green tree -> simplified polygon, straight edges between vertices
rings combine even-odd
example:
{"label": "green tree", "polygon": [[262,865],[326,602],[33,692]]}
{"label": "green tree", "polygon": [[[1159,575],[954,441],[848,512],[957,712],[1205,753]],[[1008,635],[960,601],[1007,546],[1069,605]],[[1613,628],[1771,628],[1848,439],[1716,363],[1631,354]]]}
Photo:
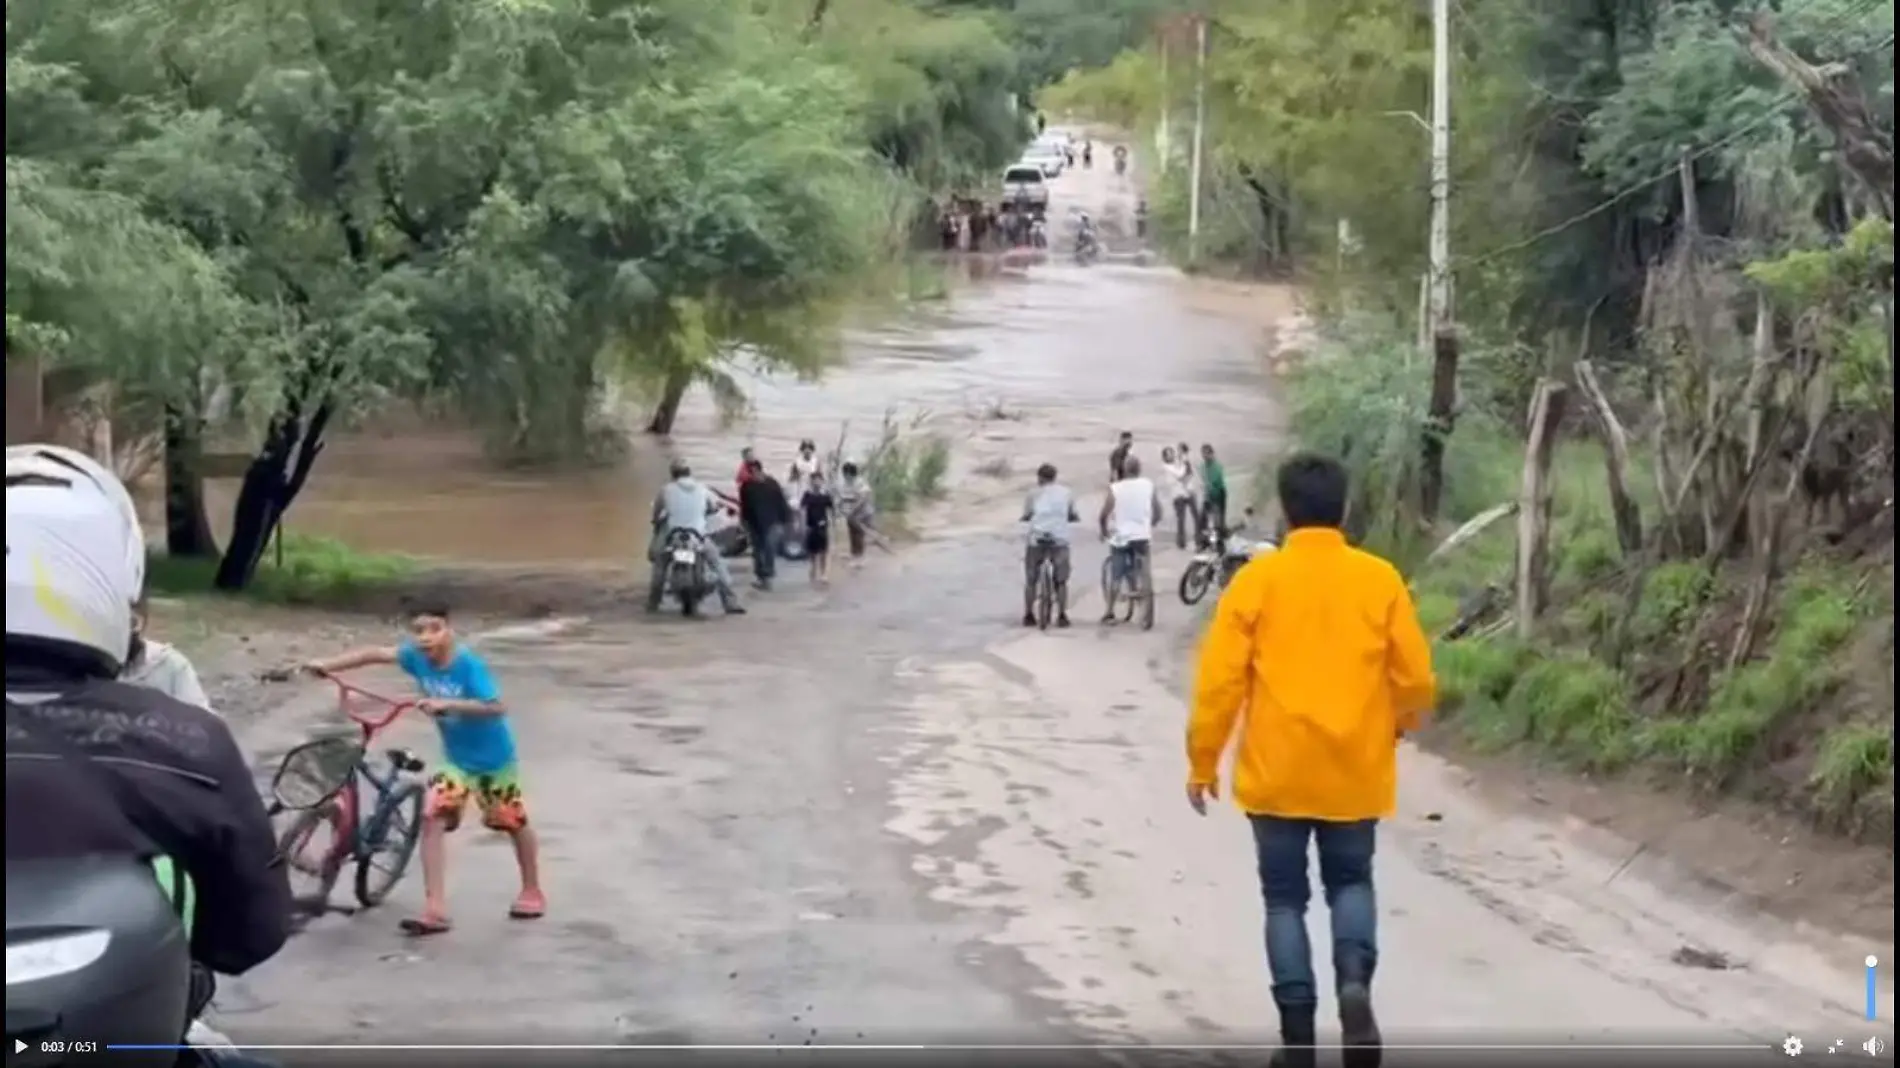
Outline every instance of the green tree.
{"label": "green tree", "polygon": [[[150,384],[177,413],[182,438],[201,431],[216,395],[255,419],[261,442],[244,478],[218,580],[230,589],[247,583],[270,535],[309,475],[331,426],[392,395],[442,396],[478,415],[513,452],[553,456],[583,446],[602,382],[611,374],[655,382],[662,395],[660,430],[694,378],[731,386],[723,369],[737,357],[816,371],[841,304],[889,251],[894,185],[866,142],[877,87],[825,48],[777,33],[768,15],[744,7],[484,0],[465,4],[371,8],[336,0],[288,13],[262,5],[105,0],[76,6],[30,1],[9,7],[9,209],[9,240],[26,239],[30,255],[8,265],[9,336],[103,373]],[[84,320],[93,301],[116,307],[123,321]]]}

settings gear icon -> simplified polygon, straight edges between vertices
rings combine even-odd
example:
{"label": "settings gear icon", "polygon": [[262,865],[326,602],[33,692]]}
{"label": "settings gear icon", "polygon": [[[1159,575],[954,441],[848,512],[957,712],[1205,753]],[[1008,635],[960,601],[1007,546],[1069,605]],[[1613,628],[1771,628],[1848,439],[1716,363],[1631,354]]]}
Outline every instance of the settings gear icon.
{"label": "settings gear icon", "polygon": [[1801,1055],[1803,1051],[1803,1044],[1801,1038],[1794,1036],[1788,1036],[1782,1044],[1782,1050],[1787,1056],[1794,1057]]}

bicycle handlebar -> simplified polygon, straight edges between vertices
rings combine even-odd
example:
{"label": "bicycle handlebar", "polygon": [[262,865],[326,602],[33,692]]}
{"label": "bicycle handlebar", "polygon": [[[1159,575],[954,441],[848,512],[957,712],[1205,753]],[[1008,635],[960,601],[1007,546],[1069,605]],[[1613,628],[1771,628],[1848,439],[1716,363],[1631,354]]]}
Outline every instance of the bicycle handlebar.
{"label": "bicycle handlebar", "polygon": [[[373,692],[349,682],[337,674],[324,673],[318,676],[331,682],[339,690],[339,705],[345,716],[371,734],[385,729],[404,712],[414,707],[418,702],[413,699],[395,699]],[[389,711],[381,717],[359,714],[352,706],[351,697],[360,698],[386,707]]]}

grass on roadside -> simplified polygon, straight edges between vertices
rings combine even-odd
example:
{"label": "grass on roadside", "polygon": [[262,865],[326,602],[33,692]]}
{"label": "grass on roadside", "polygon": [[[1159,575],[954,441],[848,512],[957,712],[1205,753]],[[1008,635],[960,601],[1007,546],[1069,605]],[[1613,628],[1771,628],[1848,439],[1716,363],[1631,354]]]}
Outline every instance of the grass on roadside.
{"label": "grass on roadside", "polygon": [[[396,554],[364,553],[334,539],[285,533],[280,561],[275,545],[267,550],[250,586],[235,596],[268,603],[292,605],[315,605],[347,602],[355,597],[410,580],[416,575],[419,565],[414,559]],[[147,563],[147,589],[152,595],[182,597],[216,595],[212,582],[218,567],[217,559],[177,558],[155,554]]]}

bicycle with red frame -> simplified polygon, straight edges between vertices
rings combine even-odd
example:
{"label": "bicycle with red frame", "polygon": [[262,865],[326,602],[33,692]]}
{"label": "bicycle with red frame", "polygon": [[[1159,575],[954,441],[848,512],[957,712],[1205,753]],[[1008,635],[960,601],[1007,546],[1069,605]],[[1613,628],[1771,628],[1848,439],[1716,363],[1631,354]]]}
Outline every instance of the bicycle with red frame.
{"label": "bicycle with red frame", "polygon": [[[404,748],[389,748],[379,759],[369,753],[374,739],[417,702],[384,697],[332,675],[323,675],[337,687],[340,712],[357,728],[354,736],[318,738],[293,748],[281,761],[271,784],[271,814],[298,813],[279,838],[279,855],[293,871],[315,877],[315,890],[297,896],[299,906],[312,914],[328,911],[330,895],[346,863],[354,861],[354,898],[363,909],[381,904],[399,883],[414,856],[419,839],[424,804],[423,761]],[[318,831],[327,827],[332,831],[327,845],[317,843]]]}

